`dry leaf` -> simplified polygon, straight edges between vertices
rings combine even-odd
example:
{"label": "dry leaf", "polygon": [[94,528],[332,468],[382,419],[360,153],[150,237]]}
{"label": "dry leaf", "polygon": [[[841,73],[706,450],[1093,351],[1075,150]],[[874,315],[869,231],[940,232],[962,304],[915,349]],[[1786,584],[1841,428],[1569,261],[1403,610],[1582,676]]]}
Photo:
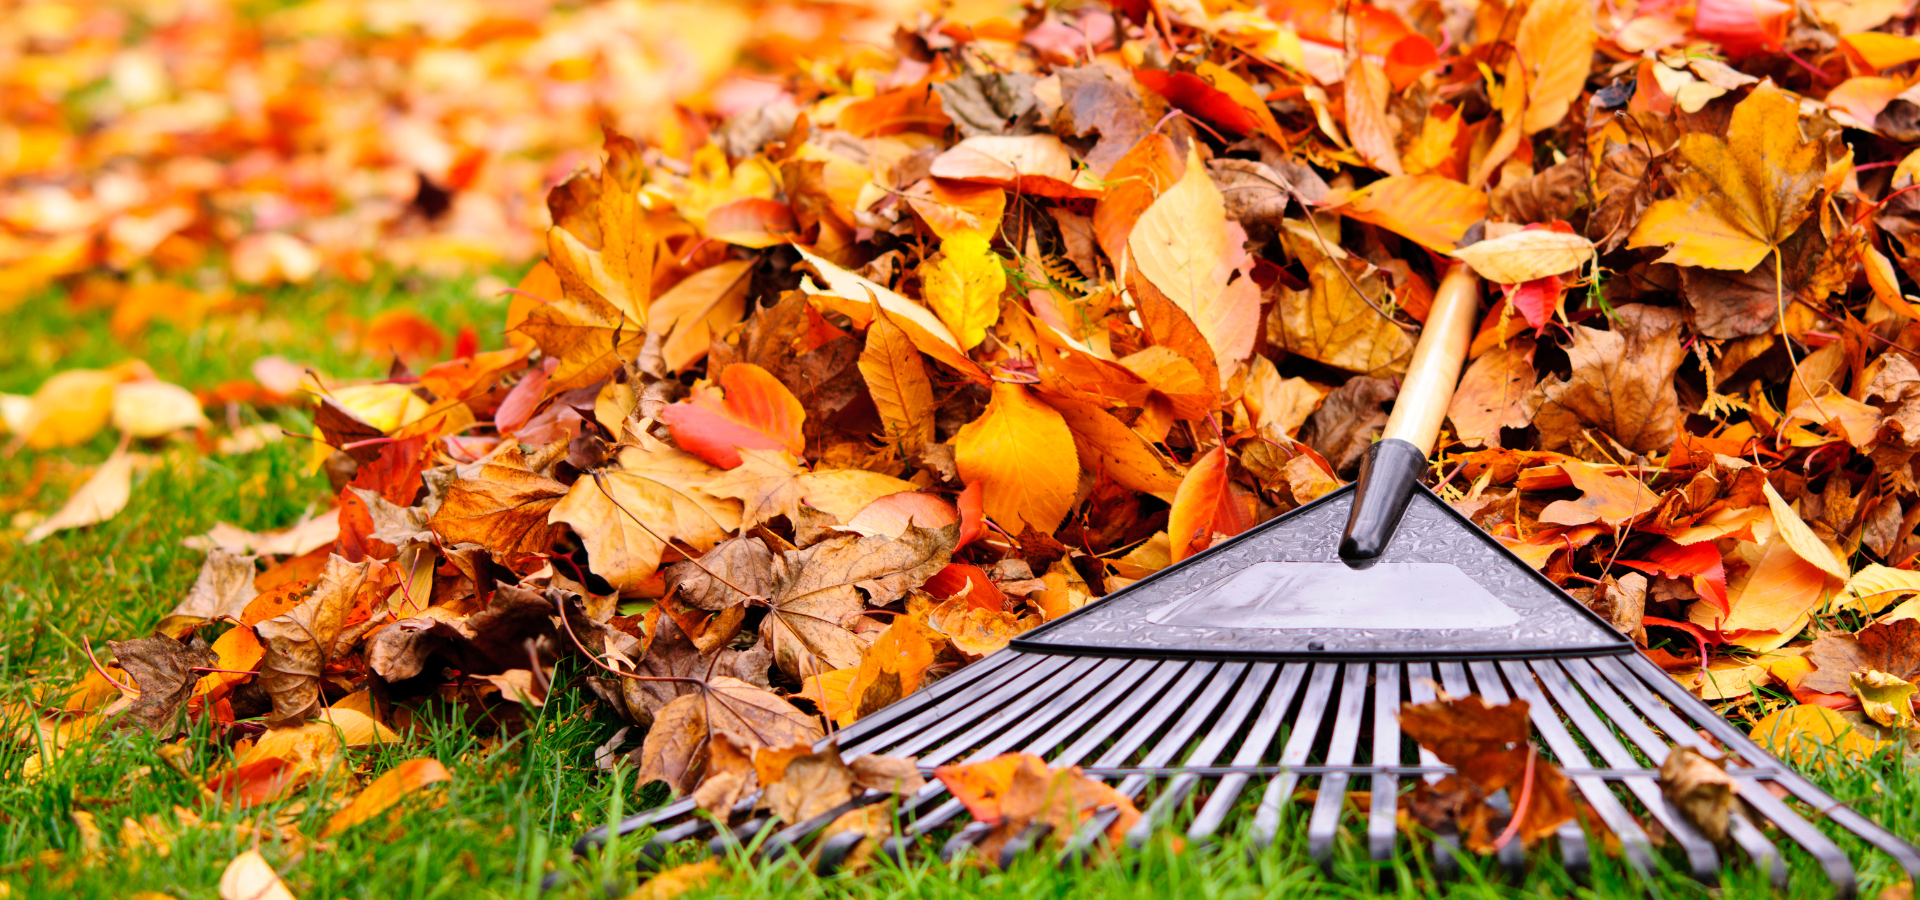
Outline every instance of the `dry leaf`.
{"label": "dry leaf", "polygon": [[131,493],[132,459],[123,448],[116,451],[94,471],[87,481],[79,486],[60,509],[29,530],[23,543],[34,544],[59,531],[89,526],[110,520],[126,506]]}

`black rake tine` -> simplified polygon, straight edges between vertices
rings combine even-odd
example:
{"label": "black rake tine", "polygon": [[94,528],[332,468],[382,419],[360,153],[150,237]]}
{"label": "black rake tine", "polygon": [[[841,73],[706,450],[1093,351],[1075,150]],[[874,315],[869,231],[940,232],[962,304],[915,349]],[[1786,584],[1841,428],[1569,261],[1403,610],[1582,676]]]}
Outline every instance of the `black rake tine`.
{"label": "black rake tine", "polygon": [[[1239,734],[1263,696],[1277,668],[1274,663],[1259,662],[1245,665],[1244,678],[1205,738],[1186,759],[1187,766],[1211,766],[1233,738]],[[1171,778],[1159,796],[1129,831],[1126,839],[1131,847],[1145,846],[1156,824],[1170,818],[1200,780],[1200,775],[1180,774]]]}
{"label": "black rake tine", "polygon": [[[1236,766],[1258,765],[1271,749],[1272,742],[1309,668],[1307,663],[1291,662],[1284,665],[1278,678],[1269,693],[1258,717],[1244,739],[1232,762]],[[1251,777],[1244,774],[1230,774],[1221,778],[1187,832],[1188,839],[1205,840],[1218,831]]]}
{"label": "black rake tine", "polygon": [[[1835,897],[1852,897],[1857,891],[1857,874],[1851,862],[1838,845],[1811,823],[1795,812],[1759,782],[1758,775],[1745,767],[1729,765],[1728,770],[1739,786],[1738,795],[1815,858],[1835,890]],[[1703,753],[1711,753],[1715,750],[1665,702],[1648,692],[1644,680],[1619,660],[1605,659],[1592,662],[1597,670],[1614,676],[1612,683],[1631,704],[1678,743],[1684,743]],[[1725,744],[1748,760],[1771,760],[1749,741]],[[1784,769],[1784,763],[1775,762],[1780,772],[1764,776],[1782,784],[1793,774]],[[1662,679],[1671,682],[1671,678],[1655,666]]]}
{"label": "black rake tine", "polygon": [[[1915,883],[1920,883],[1920,851],[1857,811],[1841,804],[1796,771],[1782,765],[1781,774],[1772,778],[1823,815],[1889,855]],[[1646,674],[1648,670],[1661,674],[1663,683],[1651,683],[1652,687],[1674,707],[1683,708],[1688,705],[1708,713],[1701,723],[1714,737],[1730,748],[1740,748],[1744,754],[1756,759],[1771,759],[1770,755],[1747,735],[1717,715],[1681,687],[1649,660],[1637,654],[1627,663],[1641,675],[1641,683],[1647,683]]]}
{"label": "black rake tine", "polygon": [[[987,759],[1011,750],[1014,744],[1051,722],[1064,710],[1075,710],[1069,718],[1098,710],[1098,702],[1085,702],[1084,697],[1090,692],[1111,693],[1116,685],[1124,687],[1126,683],[1101,678],[1101,670],[1123,666],[1124,661],[1083,658],[1086,662],[1077,668],[1069,667],[1056,674],[1055,681],[1065,681],[1064,690],[1052,691],[1046,703],[989,740],[984,737],[1003,724],[988,719],[921,759],[922,765],[940,765],[963,753],[967,762]],[[915,831],[922,833],[943,823],[959,812],[960,802],[950,799],[924,818],[930,822],[922,828],[920,819],[915,820]],[[902,813],[917,809],[945,792],[944,784],[933,780],[902,805]],[[1049,683],[1036,686],[1035,692],[1047,693],[1054,685]]]}
{"label": "black rake tine", "polygon": [[[1609,723],[1615,726],[1650,759],[1664,760],[1664,754],[1669,753],[1673,745],[1656,734],[1643,718],[1644,713],[1629,704],[1612,686],[1602,679],[1588,660],[1568,659],[1559,664],[1562,671],[1607,714]],[[1767,871],[1775,890],[1787,889],[1788,869],[1780,851],[1762,832],[1743,816],[1734,816],[1731,821],[1733,838],[1755,865]],[[1684,745],[1711,753],[1712,749],[1695,738]],[[1729,764],[1729,773],[1739,780],[1742,766]],[[1681,739],[1694,737],[1692,730],[1681,728]],[[1670,731],[1681,723],[1676,717],[1664,727]],[[1759,788],[1753,784],[1746,792]],[[1660,712],[1668,712],[1661,705]]]}
{"label": "black rake tine", "polygon": [[[1576,775],[1569,777],[1581,791],[1594,811],[1619,840],[1630,864],[1642,874],[1649,876],[1658,869],[1649,838],[1601,777]],[[1546,744],[1564,764],[1584,757],[1571,735],[1565,730],[1557,714],[1538,691],[1529,675],[1511,682],[1513,692],[1528,701],[1530,718]],[[1484,697],[1494,692],[1500,680],[1499,673],[1491,663],[1474,663],[1475,676]]]}
{"label": "black rake tine", "polygon": [[1072,661],[1072,657],[1016,654],[1035,658],[1031,667],[1007,667],[1002,677],[981,681],[936,702],[922,705],[907,719],[842,749],[843,760],[865,754],[912,755],[920,748],[931,745],[974,722],[1004,708],[1006,693],[1014,689],[1024,694],[1036,683],[1045,679]]}
{"label": "black rake tine", "polygon": [[[1531,662],[1532,671],[1552,696],[1565,716],[1586,739],[1608,766],[1621,769],[1644,769],[1630,751],[1619,742],[1561,670],[1549,660]],[[1687,858],[1691,875],[1709,886],[1717,881],[1720,860],[1711,842],[1665,799],[1658,784],[1648,779],[1625,779],[1625,786],[1681,846]],[[1516,663],[1501,663],[1509,679],[1517,681],[1529,677],[1525,668]]]}
{"label": "black rake tine", "polygon": [[[1369,664],[1348,663],[1343,666],[1345,676],[1340,691],[1340,698],[1326,759],[1327,765],[1344,766],[1353,762],[1368,689]],[[1347,773],[1328,773],[1319,780],[1319,791],[1309,818],[1308,843],[1310,856],[1330,871],[1333,847],[1344,807],[1346,787],[1350,777]]]}
{"label": "black rake tine", "polygon": [[[1401,667],[1395,663],[1379,663],[1374,668],[1374,735],[1371,762],[1376,767],[1395,765],[1401,761],[1401,742],[1398,718]],[[1370,859],[1384,864],[1393,858],[1396,846],[1397,832],[1398,777],[1392,774],[1378,771],[1371,776],[1367,833]]]}
{"label": "black rake tine", "polygon": [[1281,759],[1282,773],[1271,780],[1256,811],[1254,823],[1254,840],[1262,848],[1270,845],[1277,835],[1299,775],[1289,769],[1305,763],[1319,734],[1334,680],[1340,666],[1334,663],[1314,663],[1310,681],[1303,696],[1298,717],[1283,749]]}
{"label": "black rake tine", "polygon": [[[1138,710],[1161,695],[1167,684],[1186,668],[1186,663],[1174,661],[1160,662],[1140,660],[1134,666],[1146,663],[1145,676],[1131,692],[1122,691],[1126,695],[1109,715],[1094,721],[1091,728],[1050,763],[1057,767],[1072,766],[1119,728],[1129,722]],[[929,815],[916,820],[909,833],[917,836],[925,834],[945,823],[962,810],[960,802],[950,799]],[[1109,692],[1115,687],[1132,688],[1132,683],[1116,681],[1115,685],[1108,685]]]}

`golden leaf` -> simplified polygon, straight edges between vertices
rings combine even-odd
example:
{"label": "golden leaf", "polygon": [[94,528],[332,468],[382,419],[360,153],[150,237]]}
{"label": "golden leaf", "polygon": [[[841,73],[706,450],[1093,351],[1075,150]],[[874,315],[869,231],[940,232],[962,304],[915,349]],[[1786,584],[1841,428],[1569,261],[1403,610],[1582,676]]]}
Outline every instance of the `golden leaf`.
{"label": "golden leaf", "polygon": [[587,549],[592,570],[617,589],[636,589],[655,574],[666,546],[661,541],[683,541],[700,551],[710,547],[740,526],[739,502],[709,493],[702,487],[723,472],[692,454],[647,440],[640,446],[629,446],[620,452],[617,466],[583,474],[548,514],[548,523],[569,525]]}
{"label": "golden leaf", "polygon": [[1822,147],[1802,138],[1798,104],[1770,82],[1764,82],[1734,108],[1725,139],[1710,134],[1688,133],[1680,138],[1675,154],[1686,167],[1673,176],[1678,195],[1650,205],[1630,236],[1628,247],[1671,245],[1659,262],[1747,272],[1753,269],[1812,213],[1825,176]]}
{"label": "golden leaf", "polygon": [[886,426],[888,440],[915,449],[935,439],[935,402],[931,382],[921,355],[905,331],[897,325],[884,310],[877,311],[868,330],[858,366],[877,410]]}
{"label": "golden leaf", "polygon": [[1000,298],[1006,287],[1005,274],[998,256],[991,251],[987,238],[976,232],[960,232],[942,241],[940,254],[927,262],[920,270],[923,294],[929,306],[957,339],[961,350],[970,350],[984,340],[986,329],[999,320]]}
{"label": "golden leaf", "polygon": [[1259,290],[1242,269],[1251,266],[1244,249],[1245,233],[1238,224],[1227,222],[1222,197],[1196,150],[1191,150],[1184,175],[1148,207],[1132,230],[1127,245],[1140,274],[1190,318],[1212,350],[1224,380],[1251,352],[1258,327]]}
{"label": "golden leaf", "polygon": [[983,484],[985,512],[1003,527],[1017,534],[1028,527],[1051,533],[1070,510],[1077,490],[1080,467],[1071,431],[1060,414],[1037,400],[1020,385],[995,383],[988,407],[980,417],[961,428],[954,440],[956,462],[963,481]]}

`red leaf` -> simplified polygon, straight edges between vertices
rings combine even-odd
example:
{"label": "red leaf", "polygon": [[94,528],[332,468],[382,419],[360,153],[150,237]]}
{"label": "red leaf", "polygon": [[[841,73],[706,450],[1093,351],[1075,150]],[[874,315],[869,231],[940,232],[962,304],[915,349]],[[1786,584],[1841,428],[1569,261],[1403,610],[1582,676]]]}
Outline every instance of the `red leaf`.
{"label": "red leaf", "polygon": [[660,414],[679,446],[715,465],[730,469],[742,464],[738,449],[784,449],[798,456],[804,452],[805,442],[802,427],[806,412],[798,400],[775,376],[755,364],[740,363],[729,366],[720,375],[718,386],[697,386],[689,399],[669,405]]}
{"label": "red leaf", "polygon": [[1550,321],[1564,291],[1564,284],[1558,274],[1513,285],[1500,285],[1509,304],[1524,317],[1529,325],[1536,329],[1542,328]]}
{"label": "red leaf", "polygon": [[799,229],[789,205],[765,198],[746,198],[717,206],[707,213],[706,232],[715,239],[751,247],[761,248],[789,241]]}
{"label": "red leaf", "polygon": [[992,612],[1001,612],[1004,608],[1006,596],[992,581],[985,571],[976,566],[963,563],[950,563],[926,581],[922,588],[937,598],[948,599],[965,593],[969,605]]}
{"label": "red leaf", "polygon": [[1134,71],[1135,80],[1164,97],[1173,106],[1216,126],[1244,134],[1257,130],[1259,126],[1257,119],[1225,93],[1192,73],[1146,69]]}
{"label": "red leaf", "polygon": [[983,482],[976,481],[967,485],[956,498],[960,516],[961,529],[957,546],[964,546],[980,538],[985,534],[984,517],[984,495]]}
{"label": "red leaf", "polygon": [[208,789],[240,807],[249,807],[271,802],[295,786],[298,770],[286,760],[278,757],[272,757],[245,764],[208,780]]}
{"label": "red leaf", "polygon": [[1724,615],[1730,614],[1726,575],[1720,551],[1713,543],[1705,541],[1688,545],[1680,545],[1670,541],[1664,541],[1643,560],[1620,560],[1621,564],[1643,571],[1672,578],[1690,577],[1696,592],[1715,606]]}
{"label": "red leaf", "polygon": [[1232,492],[1226,455],[1223,447],[1216,447],[1196,460],[1177,489],[1171,511],[1168,530],[1172,551],[1172,561],[1177,562],[1209,546],[1215,534],[1233,535],[1243,531],[1251,524],[1237,497]]}

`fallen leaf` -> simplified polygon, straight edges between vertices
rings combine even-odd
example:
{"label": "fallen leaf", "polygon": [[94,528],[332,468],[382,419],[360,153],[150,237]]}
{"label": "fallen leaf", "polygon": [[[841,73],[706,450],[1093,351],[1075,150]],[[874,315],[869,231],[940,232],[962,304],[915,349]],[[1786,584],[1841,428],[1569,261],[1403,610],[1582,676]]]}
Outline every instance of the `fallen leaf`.
{"label": "fallen leaf", "polygon": [[935,439],[933,387],[922,358],[905,331],[893,322],[889,314],[883,310],[876,313],[867,331],[865,345],[858,364],[876,408],[887,427],[887,438],[908,447],[917,447]]}
{"label": "fallen leaf", "polygon": [[1074,500],[1080,465],[1073,447],[1073,434],[1060,414],[1037,400],[1020,385],[995,383],[991,401],[980,417],[961,428],[954,440],[955,456],[961,477],[969,484],[982,483],[985,513],[1005,528],[1020,530],[1028,527],[1051,532],[1067,514]]}
{"label": "fallen leaf", "polygon": [[235,857],[224,870],[219,883],[220,900],[295,900],[294,896],[286,887],[272,867],[264,859],[257,850],[249,850]]}
{"label": "fallen leaf", "polygon": [[111,422],[114,427],[136,439],[146,439],[162,437],[179,430],[202,427],[208,424],[197,398],[189,391],[177,385],[155,380],[140,380],[118,384],[113,387]]}
{"label": "fallen leaf", "polygon": [[1001,296],[1007,287],[1001,259],[991,251],[986,237],[976,232],[962,232],[942,241],[940,254],[930,258],[921,270],[922,290],[928,304],[955,336],[961,350],[970,350],[984,340],[986,329],[999,320]]}
{"label": "fallen leaf", "polygon": [[1811,214],[1824,174],[1821,146],[1800,136],[1798,105],[1769,81],[1763,83],[1734,108],[1726,137],[1690,132],[1681,137],[1675,153],[1686,167],[1673,176],[1678,194],[1649,206],[1631,235],[1628,247],[1667,245],[1671,248],[1660,261],[1678,265],[1749,271],[1780,244]]}
{"label": "fallen leaf", "polygon": [[1222,197],[1195,150],[1190,153],[1184,175],[1148,207],[1130,233],[1127,246],[1141,274],[1190,317],[1210,346],[1225,378],[1251,353],[1259,316],[1259,292],[1246,273],[1251,264],[1244,249],[1245,233],[1237,224],[1226,221]]}
{"label": "fallen leaf", "polygon": [[1182,480],[1173,500],[1168,527],[1173,562],[1177,562],[1211,545],[1217,535],[1231,536],[1240,533],[1252,524],[1251,516],[1233,490],[1225,447],[1216,447],[1197,458]]}
{"label": "fallen leaf", "polygon": [[1861,702],[1862,708],[1869,718],[1881,725],[1905,730],[1914,728],[1916,724],[1913,714],[1912,699],[1917,688],[1914,684],[1883,672],[1869,670],[1864,673],[1853,673],[1848,677],[1854,694]]}
{"label": "fallen leaf", "polygon": [[1527,399],[1537,382],[1532,361],[1536,344],[1530,339],[1517,338],[1504,346],[1497,347],[1474,360],[1462,377],[1450,403],[1447,415],[1461,441],[1470,446],[1500,446],[1500,431],[1504,428],[1524,428],[1531,422],[1533,414]]}
{"label": "fallen leaf", "polygon": [[29,530],[24,539],[24,544],[35,544],[58,531],[84,527],[108,521],[125,508],[131,494],[132,459],[124,449],[118,449],[104,461],[85,482],[78,487],[59,510]]}
{"label": "fallen leaf", "polygon": [[1751,738],[1775,755],[1787,759],[1797,766],[1827,765],[1830,758],[1836,755],[1840,761],[1855,762],[1867,758],[1880,751],[1887,743],[1860,734],[1839,712],[1818,705],[1802,704],[1773,712],[1758,722],[1750,732]]}
{"label": "fallen leaf", "polygon": [[587,548],[592,571],[620,590],[639,589],[657,570],[669,541],[682,541],[697,550],[707,549],[741,526],[739,503],[703,489],[722,472],[691,453],[650,442],[622,449],[614,466],[583,474],[548,512],[548,523],[569,525]]}
{"label": "fallen leaf", "polygon": [[177,713],[193,692],[201,676],[191,670],[197,667],[213,667],[219,663],[219,656],[197,635],[189,644],[161,634],[149,638],[109,643],[114,659],[139,689],[139,693],[125,713],[129,720],[150,733],[164,736],[173,732]]}
{"label": "fallen leaf", "polygon": [[783,449],[798,456],[806,450],[802,426],[807,413],[798,400],[778,379],[761,367],[750,363],[738,363],[725,367],[717,380],[718,391],[712,386],[696,387],[690,398],[665,407],[660,414],[680,447],[722,468],[729,469],[740,465],[740,449]]}
{"label": "fallen leaf", "polygon": [[346,806],[332,815],[321,833],[323,839],[350,829],[369,820],[392,807],[407,795],[434,783],[452,781],[452,776],[438,760],[431,758],[410,759],[388,770],[366,787]]}
{"label": "fallen leaf", "polygon": [[1659,782],[1662,793],[1680,814],[1716,845],[1727,846],[1735,795],[1738,787],[1725,770],[1725,762],[1705,756],[1691,747],[1679,745],[1670,750],[1660,769]]}
{"label": "fallen leaf", "polygon": [[526,456],[516,446],[507,446],[478,469],[475,477],[458,479],[449,486],[445,498],[430,520],[430,528],[448,544],[474,542],[500,555],[543,554],[551,547],[556,531],[549,523],[552,510],[569,491],[568,486],[533,471]]}
{"label": "fallen leaf", "polygon": [[321,707],[320,681],[326,664],[377,620],[371,619],[350,627],[347,621],[356,597],[370,570],[370,562],[349,563],[337,556],[330,556],[324,569],[299,604],[290,611],[260,623],[254,628],[266,650],[257,679],[273,700],[273,725],[307,718]]}
{"label": "fallen leaf", "polygon": [[1541,449],[1587,448],[1587,440],[1580,436],[1584,426],[1600,429],[1631,451],[1648,452],[1671,447],[1682,421],[1674,379],[1682,358],[1679,336],[1682,320],[1677,310],[1630,305],[1618,308],[1621,323],[1615,331],[1601,331],[1582,325],[1572,325],[1573,343],[1566,351],[1573,370],[1568,378],[1540,383],[1534,398],[1538,405],[1532,421],[1539,428]]}
{"label": "fallen leaf", "polygon": [[1593,243],[1577,234],[1541,229],[1529,229],[1477,242],[1453,251],[1450,255],[1461,260],[1487,281],[1502,284],[1516,284],[1572,271],[1584,265],[1595,256]]}
{"label": "fallen leaf", "polygon": [[661,707],[642,747],[642,764],[637,776],[639,782],[665,781],[677,797],[686,795],[699,785],[708,761],[710,744],[714,734],[724,733],[744,750],[815,742],[824,735],[817,721],[771,692],[728,676],[716,676],[694,691]]}

